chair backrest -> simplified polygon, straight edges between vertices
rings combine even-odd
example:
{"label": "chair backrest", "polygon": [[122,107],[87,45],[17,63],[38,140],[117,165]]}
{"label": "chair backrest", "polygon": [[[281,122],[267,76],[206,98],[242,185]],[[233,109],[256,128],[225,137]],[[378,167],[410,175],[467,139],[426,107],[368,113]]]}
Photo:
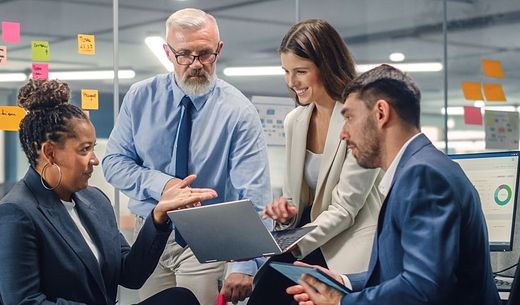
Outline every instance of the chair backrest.
{"label": "chair backrest", "polygon": [[520,257],[519,259],[518,266],[517,264],[515,275],[513,280],[509,297],[507,305],[520,305]]}

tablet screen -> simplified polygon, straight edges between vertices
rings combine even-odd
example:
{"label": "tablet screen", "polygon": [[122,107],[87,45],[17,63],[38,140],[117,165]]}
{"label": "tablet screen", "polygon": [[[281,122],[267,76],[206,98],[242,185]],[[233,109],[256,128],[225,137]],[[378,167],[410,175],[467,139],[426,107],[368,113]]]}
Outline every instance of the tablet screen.
{"label": "tablet screen", "polygon": [[297,284],[303,274],[308,274],[312,276],[321,282],[335,289],[343,294],[347,294],[352,291],[331,277],[316,268],[304,266],[298,266],[296,265],[278,262],[271,262],[270,266]]}

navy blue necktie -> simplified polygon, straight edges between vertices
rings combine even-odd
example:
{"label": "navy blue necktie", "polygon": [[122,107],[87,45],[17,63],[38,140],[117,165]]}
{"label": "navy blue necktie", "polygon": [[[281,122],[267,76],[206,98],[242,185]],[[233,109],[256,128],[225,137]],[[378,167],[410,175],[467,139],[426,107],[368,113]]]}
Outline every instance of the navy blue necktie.
{"label": "navy blue necktie", "polygon": [[[191,100],[188,96],[184,96],[181,101],[182,106],[183,104],[184,112],[179,127],[179,131],[177,143],[176,162],[176,177],[180,179],[184,179],[189,174],[188,171],[189,151],[191,132],[191,127],[192,123],[191,118],[191,112],[193,104]],[[175,230],[175,240],[180,246],[185,247],[186,243],[179,231]]]}

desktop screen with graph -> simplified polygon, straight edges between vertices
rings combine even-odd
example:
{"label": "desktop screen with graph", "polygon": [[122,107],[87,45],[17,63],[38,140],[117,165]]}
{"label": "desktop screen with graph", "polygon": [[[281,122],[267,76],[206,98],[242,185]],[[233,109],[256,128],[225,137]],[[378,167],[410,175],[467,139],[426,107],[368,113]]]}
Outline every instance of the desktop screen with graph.
{"label": "desktop screen with graph", "polygon": [[475,187],[480,197],[483,212],[486,220],[488,231],[490,247],[490,251],[511,251],[512,247],[515,221],[515,213],[517,205],[518,197],[519,161],[519,151],[513,151],[509,152],[498,152],[448,155],[459,164],[469,179]]}

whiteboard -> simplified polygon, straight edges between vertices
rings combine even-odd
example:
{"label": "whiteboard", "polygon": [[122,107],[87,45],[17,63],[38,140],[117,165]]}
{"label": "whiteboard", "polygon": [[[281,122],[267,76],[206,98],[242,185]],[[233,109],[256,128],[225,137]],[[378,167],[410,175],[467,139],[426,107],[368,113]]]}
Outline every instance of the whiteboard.
{"label": "whiteboard", "polygon": [[285,146],[285,135],[283,125],[285,117],[289,112],[295,108],[295,103],[293,99],[285,97],[261,96],[253,96],[252,101],[258,111],[262,124],[267,145]]}

